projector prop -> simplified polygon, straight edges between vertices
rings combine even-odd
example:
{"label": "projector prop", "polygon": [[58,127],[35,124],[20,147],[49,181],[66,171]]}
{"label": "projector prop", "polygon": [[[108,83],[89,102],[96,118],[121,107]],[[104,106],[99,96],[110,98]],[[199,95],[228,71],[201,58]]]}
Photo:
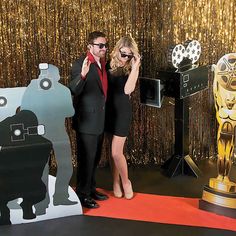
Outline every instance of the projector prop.
{"label": "projector prop", "polygon": [[199,60],[201,53],[201,45],[196,39],[191,41],[187,41],[184,45],[179,44],[170,48],[168,52],[168,62],[169,66],[167,69],[158,71],[157,78],[152,78],[140,77],[140,99],[142,104],[155,107],[160,108],[163,100],[163,96],[166,96],[175,98],[175,154],[165,162],[163,166],[166,170],[169,177],[172,177],[181,174],[185,174],[197,176],[201,174],[201,172],[191,158],[189,154],[189,96],[196,94],[200,91],[208,88],[208,66],[199,66],[195,63]]}

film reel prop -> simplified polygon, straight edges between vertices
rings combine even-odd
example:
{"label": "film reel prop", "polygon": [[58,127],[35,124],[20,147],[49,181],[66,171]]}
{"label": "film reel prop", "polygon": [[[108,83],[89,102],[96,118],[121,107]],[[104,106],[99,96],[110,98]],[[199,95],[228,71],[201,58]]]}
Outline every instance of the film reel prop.
{"label": "film reel prop", "polygon": [[[201,53],[201,47],[200,43],[196,40],[189,40],[185,42],[184,45],[180,44],[170,47],[169,51],[168,52],[168,61],[169,65],[173,67],[178,69],[182,66],[186,65],[186,63],[189,64],[189,63],[193,65],[194,64],[199,60]],[[185,63],[184,64],[184,59],[187,62]]]}

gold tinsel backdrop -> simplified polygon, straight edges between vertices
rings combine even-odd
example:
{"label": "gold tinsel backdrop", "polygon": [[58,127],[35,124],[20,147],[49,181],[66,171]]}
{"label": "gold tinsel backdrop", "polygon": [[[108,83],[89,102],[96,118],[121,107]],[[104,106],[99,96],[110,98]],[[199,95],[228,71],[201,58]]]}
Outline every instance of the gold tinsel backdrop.
{"label": "gold tinsel backdrop", "polygon": [[[235,26],[236,12],[235,14],[236,4],[235,0],[152,0],[32,0],[0,0],[0,88],[6,87],[27,86],[31,79],[38,78],[38,63],[45,62],[53,64],[59,68],[61,76],[61,82],[67,86],[70,72],[71,64],[86,48],[86,41],[89,31],[100,30],[107,34],[111,50],[117,40],[127,34],[132,34],[138,43],[142,57],[142,66],[141,75],[155,77],[158,69],[166,65],[166,53],[169,46],[184,42],[189,39],[197,39],[202,45],[202,53],[199,64],[210,65],[216,63],[225,53],[236,52],[236,33]],[[172,155],[174,148],[174,99],[165,97],[162,108],[158,109],[144,106],[139,104],[139,84],[132,96],[133,106],[133,121],[126,147],[127,158],[130,164],[159,164]],[[212,91],[213,77],[210,73],[209,89],[190,97],[190,153],[194,159],[208,158],[216,154],[216,134],[217,128]],[[105,165],[110,154],[109,145],[106,139],[103,151],[103,157],[101,165]],[[70,119],[67,124],[72,143],[74,165],[76,165],[75,156],[75,136],[70,127]]]}

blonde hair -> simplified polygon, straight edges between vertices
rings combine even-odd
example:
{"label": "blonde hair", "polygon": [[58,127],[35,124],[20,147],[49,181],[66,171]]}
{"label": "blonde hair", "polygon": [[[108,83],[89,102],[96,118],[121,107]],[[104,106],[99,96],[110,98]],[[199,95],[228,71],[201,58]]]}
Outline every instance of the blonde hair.
{"label": "blonde hair", "polygon": [[[139,56],[139,52],[137,44],[131,36],[124,36],[117,42],[113,50],[110,55],[111,59],[110,65],[111,69],[111,72],[116,72],[120,66],[118,56],[120,52],[120,49],[124,47],[128,47],[135,56]],[[124,69],[123,70],[125,74],[129,74],[131,70],[131,60],[128,60],[122,69]]]}

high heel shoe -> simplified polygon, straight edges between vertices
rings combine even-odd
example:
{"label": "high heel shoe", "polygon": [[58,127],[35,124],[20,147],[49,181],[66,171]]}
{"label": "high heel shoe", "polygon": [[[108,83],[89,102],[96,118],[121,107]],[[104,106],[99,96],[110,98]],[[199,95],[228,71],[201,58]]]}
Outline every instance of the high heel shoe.
{"label": "high heel shoe", "polygon": [[117,184],[113,184],[113,193],[116,198],[122,198],[123,195],[120,184],[119,183]]}
{"label": "high heel shoe", "polygon": [[133,198],[134,196],[134,195],[131,182],[129,181],[130,182],[126,185],[123,185],[124,193],[125,198],[129,200]]}

